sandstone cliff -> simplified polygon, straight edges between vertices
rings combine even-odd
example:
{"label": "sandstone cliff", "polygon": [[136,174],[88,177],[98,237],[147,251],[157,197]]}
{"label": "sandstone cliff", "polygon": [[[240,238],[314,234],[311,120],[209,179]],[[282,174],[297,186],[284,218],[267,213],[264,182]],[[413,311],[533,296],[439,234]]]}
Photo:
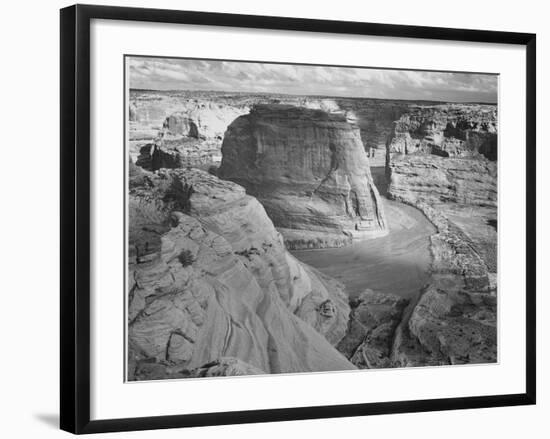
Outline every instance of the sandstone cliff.
{"label": "sandstone cliff", "polygon": [[187,369],[179,365],[170,365],[166,363],[148,362],[140,361],[133,366],[134,376],[135,380],[153,380],[168,379],[193,378],[231,376],[256,375],[265,374],[265,372],[238,359],[233,357],[223,357],[193,369]]}
{"label": "sandstone cliff", "polygon": [[423,153],[439,155],[445,157],[476,157],[481,155],[491,160],[497,160],[497,110],[495,105],[442,104],[430,106],[411,106],[408,111],[397,120],[388,140],[387,154],[397,153],[404,154]]}
{"label": "sandstone cliff", "polygon": [[357,126],[349,122],[344,113],[328,113],[324,111],[284,105],[258,105],[247,115],[239,117],[228,128],[222,146],[222,163],[218,172],[220,177],[239,183],[262,203],[270,217],[285,237],[285,241],[290,248],[310,248],[336,246],[348,243],[352,240],[380,235],[387,232],[383,209],[378,192],[372,181],[369,165]]}
{"label": "sandstone cliff", "polygon": [[496,321],[497,313],[497,193],[497,130],[496,107],[488,105],[461,105],[457,104],[415,108],[396,122],[394,130],[388,141],[387,168],[389,179],[388,196],[419,208],[437,228],[437,233],[431,237],[430,246],[433,258],[430,280],[397,329],[393,349],[394,365],[405,366],[494,362],[497,358]]}
{"label": "sandstone cliff", "polygon": [[161,128],[157,132],[155,137],[148,142],[138,142],[137,135],[140,131],[133,131],[134,149],[139,147],[139,153],[133,152],[137,165],[149,170],[157,170],[163,168],[181,168],[190,166],[204,168],[214,165],[218,165],[221,160],[220,152],[222,139],[227,126],[240,115],[248,112],[248,107],[218,104],[211,102],[204,103],[186,102],[182,110],[173,113],[166,117]]}
{"label": "sandstone cliff", "polygon": [[497,361],[497,303],[495,277],[491,275],[482,254],[477,249],[479,243],[471,239],[467,234],[440,212],[429,205],[420,202],[416,204],[437,227],[438,233],[431,237],[431,247],[433,255],[432,274],[429,282],[422,292],[418,301],[396,332],[393,355],[394,363],[399,366],[412,366],[477,363],[488,363]]}
{"label": "sandstone cliff", "polygon": [[[279,373],[350,369],[355,368],[334,347],[344,336],[348,321],[349,307],[341,285],[296,260],[285,250],[281,235],[276,231],[259,202],[234,183],[220,180],[202,171],[189,169],[163,170],[153,173],[132,168],[130,191],[129,305],[128,309],[129,379],[147,379],[229,373]],[[205,372],[211,364],[229,356],[239,362],[239,367],[220,366],[223,372]]]}
{"label": "sandstone cliff", "polygon": [[389,192],[395,198],[412,203],[423,201],[430,204],[455,203],[473,206],[484,206],[497,208],[497,163],[484,159],[444,158],[428,154],[395,156],[391,161],[390,168],[391,174]]}
{"label": "sandstone cliff", "polygon": [[364,369],[393,367],[392,358],[393,343],[396,329],[402,320],[405,309],[409,303],[409,300],[394,295],[365,290],[352,303],[352,310],[348,330],[345,336],[338,345],[338,350],[344,354],[354,364],[358,367]]}
{"label": "sandstone cliff", "polygon": [[173,113],[166,118],[163,125],[167,133],[175,136],[180,135],[187,137],[198,138],[216,138],[221,140],[229,124],[239,116],[248,113],[249,109],[247,106],[241,106],[221,104],[217,104],[213,102],[209,102],[192,105],[188,105],[184,110]]}

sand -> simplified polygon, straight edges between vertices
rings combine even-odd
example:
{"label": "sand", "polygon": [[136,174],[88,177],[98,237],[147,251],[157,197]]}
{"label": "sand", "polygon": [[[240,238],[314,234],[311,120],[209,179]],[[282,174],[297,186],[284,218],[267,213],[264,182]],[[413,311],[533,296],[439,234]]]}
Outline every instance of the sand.
{"label": "sand", "polygon": [[367,288],[384,293],[391,293],[407,298],[415,297],[428,280],[431,257],[429,246],[429,236],[436,232],[435,228],[419,210],[401,203],[384,199],[387,220],[391,232],[386,236],[356,243],[346,247],[328,249],[291,251],[298,259],[339,280],[345,285],[351,299]]}

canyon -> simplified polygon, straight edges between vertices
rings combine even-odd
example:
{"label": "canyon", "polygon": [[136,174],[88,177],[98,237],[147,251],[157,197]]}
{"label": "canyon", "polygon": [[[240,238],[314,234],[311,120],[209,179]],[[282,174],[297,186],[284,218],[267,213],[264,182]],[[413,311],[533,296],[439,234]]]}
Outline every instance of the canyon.
{"label": "canyon", "polygon": [[395,334],[393,358],[396,365],[405,366],[496,362],[497,356],[497,221],[498,217],[497,200],[498,177],[497,172],[497,119],[495,106],[450,105],[414,109],[411,113],[396,121],[392,135],[388,139],[386,164],[389,181],[388,194],[390,198],[417,207],[435,226],[438,232],[430,237],[430,248],[432,255],[431,274],[406,323],[399,326]]}
{"label": "canyon", "polygon": [[222,146],[222,162],[217,174],[222,178],[237,182],[260,201],[275,225],[282,232],[287,247],[291,249],[333,247],[349,244],[354,240],[369,238],[387,233],[386,221],[380,197],[372,179],[369,162],[362,143],[358,127],[349,121],[346,114],[286,105],[256,105],[249,114],[237,118],[227,129]]}
{"label": "canyon", "polygon": [[130,91],[128,135],[129,162],[129,194],[128,379],[137,380],[458,364],[495,362],[497,358],[496,326],[497,306],[497,167],[498,122],[496,105],[212,92],[152,92]]}
{"label": "canyon", "polygon": [[355,368],[333,347],[344,337],[349,316],[349,306],[341,284],[301,263],[286,251],[281,235],[276,231],[260,203],[237,185],[196,169],[161,170],[155,173],[133,168],[130,185],[129,297],[128,307],[129,379],[157,379],[192,374],[205,365],[223,359],[234,362],[239,360],[238,367],[265,373],[281,373],[351,369]]}

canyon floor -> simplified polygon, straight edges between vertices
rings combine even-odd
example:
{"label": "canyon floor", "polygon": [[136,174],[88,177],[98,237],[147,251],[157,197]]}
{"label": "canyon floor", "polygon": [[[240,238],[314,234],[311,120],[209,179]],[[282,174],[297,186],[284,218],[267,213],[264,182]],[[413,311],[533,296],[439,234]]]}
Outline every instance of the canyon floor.
{"label": "canyon floor", "polygon": [[418,209],[399,202],[383,198],[384,209],[388,220],[389,234],[385,236],[355,243],[345,247],[324,249],[292,251],[293,255],[303,262],[336,279],[344,284],[350,299],[356,298],[361,292],[368,288],[383,293],[393,294],[407,299],[414,298],[429,279],[429,269],[431,261],[429,237],[435,233],[435,227]]}

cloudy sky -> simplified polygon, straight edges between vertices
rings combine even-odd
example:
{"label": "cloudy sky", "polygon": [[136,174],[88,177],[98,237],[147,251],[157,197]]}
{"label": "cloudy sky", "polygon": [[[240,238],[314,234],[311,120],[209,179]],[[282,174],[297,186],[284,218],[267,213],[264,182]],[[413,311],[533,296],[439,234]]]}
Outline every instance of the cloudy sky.
{"label": "cloudy sky", "polygon": [[204,90],[236,92],[260,92],[275,93],[397,99],[418,99],[464,102],[497,102],[498,77],[493,75],[397,70],[388,70],[361,68],[327,67],[221,61],[133,57],[128,59],[129,67],[129,82],[131,88],[163,90]]}

